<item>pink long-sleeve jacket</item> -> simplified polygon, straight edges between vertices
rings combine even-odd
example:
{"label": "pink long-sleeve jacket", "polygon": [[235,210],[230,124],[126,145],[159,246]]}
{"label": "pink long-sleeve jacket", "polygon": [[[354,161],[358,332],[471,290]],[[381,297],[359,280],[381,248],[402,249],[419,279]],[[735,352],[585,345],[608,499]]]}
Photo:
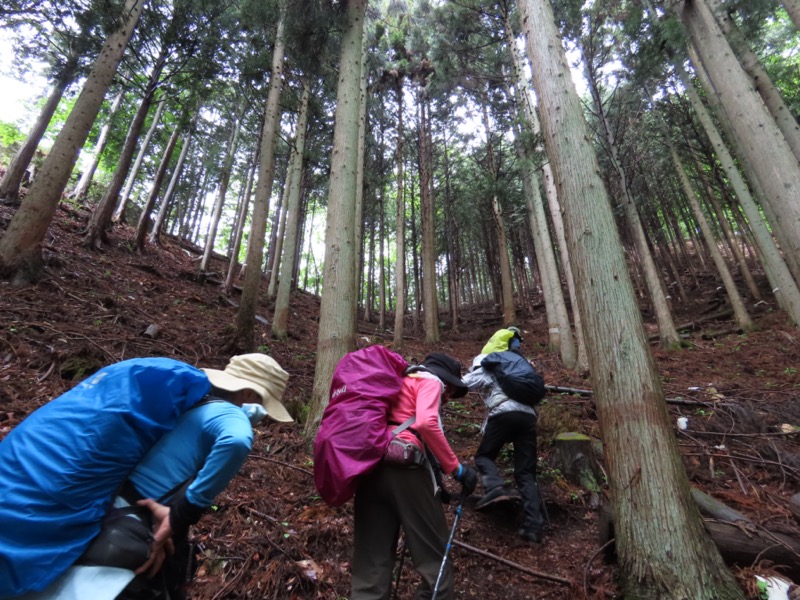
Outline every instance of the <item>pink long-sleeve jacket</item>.
{"label": "pink long-sleeve jacket", "polygon": [[[399,400],[389,411],[389,423],[402,424],[413,415],[417,418],[412,426],[439,462],[444,473],[451,474],[459,467],[459,461],[450,446],[444,434],[439,416],[440,403],[444,385],[435,375],[425,372],[416,372],[404,377]],[[406,429],[396,436],[401,440],[412,443],[421,448],[420,442],[413,432]]]}

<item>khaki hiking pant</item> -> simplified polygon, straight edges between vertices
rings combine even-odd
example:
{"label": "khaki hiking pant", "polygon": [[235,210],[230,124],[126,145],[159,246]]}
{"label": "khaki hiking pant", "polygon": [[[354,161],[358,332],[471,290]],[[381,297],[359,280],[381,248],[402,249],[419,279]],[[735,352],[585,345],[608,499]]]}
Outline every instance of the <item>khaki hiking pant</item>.
{"label": "khaki hiking pant", "polygon": [[[439,495],[434,495],[431,472],[425,463],[422,467],[410,468],[381,465],[363,479],[356,492],[354,510],[355,532],[354,555],[352,566],[352,592],[350,600],[388,600],[391,592],[393,571],[400,527],[402,526],[408,551],[413,565],[422,578],[415,595],[415,600],[427,600],[431,598],[443,558],[449,532]],[[450,600],[454,597],[453,586],[452,556],[450,556],[440,582],[437,600]]]}

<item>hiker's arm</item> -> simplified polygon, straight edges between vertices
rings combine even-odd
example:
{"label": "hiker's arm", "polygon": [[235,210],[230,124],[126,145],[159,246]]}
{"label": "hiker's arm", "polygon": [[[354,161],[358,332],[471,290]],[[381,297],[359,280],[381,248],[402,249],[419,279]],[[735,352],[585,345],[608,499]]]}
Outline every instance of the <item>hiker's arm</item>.
{"label": "hiker's arm", "polygon": [[415,428],[425,444],[439,462],[444,472],[450,473],[458,467],[459,463],[448,442],[440,425],[439,416],[440,399],[442,392],[442,384],[438,379],[428,378],[420,378],[415,380],[416,403],[416,419]]}
{"label": "hiker's arm", "polygon": [[238,408],[231,405],[205,423],[201,434],[201,442],[210,446],[210,450],[203,466],[185,492],[185,499],[194,506],[204,509],[212,505],[216,496],[224,490],[232,478],[236,475],[251,450],[253,435],[252,428],[246,415]]}

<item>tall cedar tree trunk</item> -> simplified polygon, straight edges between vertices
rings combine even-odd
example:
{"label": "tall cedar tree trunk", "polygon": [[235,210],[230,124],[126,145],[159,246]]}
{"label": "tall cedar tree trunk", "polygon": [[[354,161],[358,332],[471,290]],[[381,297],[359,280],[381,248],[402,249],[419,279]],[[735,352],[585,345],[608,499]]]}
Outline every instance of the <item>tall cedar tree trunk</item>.
{"label": "tall cedar tree trunk", "polygon": [[102,127],[94,148],[92,162],[84,171],[78,183],[69,195],[73,198],[80,199],[85,198],[87,194],[103,152],[107,143],[111,128],[112,122],[122,103],[126,90],[122,88],[115,98],[110,108],[108,116],[106,121]]}
{"label": "tall cedar tree trunk", "polygon": [[421,251],[422,255],[422,285],[424,330],[426,343],[433,344],[438,343],[440,338],[439,329],[438,304],[436,292],[437,284],[436,267],[435,232],[432,175],[432,150],[430,146],[429,99],[424,91],[420,102],[418,130],[419,146],[420,190],[422,241]]}
{"label": "tall cedar tree trunk", "polygon": [[241,107],[232,115],[230,136],[227,141],[225,157],[221,173],[217,197],[213,206],[209,231],[206,241],[202,258],[199,265],[199,273],[206,273],[215,242],[219,223],[228,188],[238,143],[239,134],[241,129],[241,118],[244,111],[244,101],[241,101]]}
{"label": "tall cedar tree trunk", "polygon": [[277,225],[274,237],[274,245],[271,250],[272,258],[268,273],[267,299],[272,301],[275,297],[278,283],[281,256],[284,240],[286,226],[287,212],[288,196],[290,192],[291,179],[291,163],[288,164],[280,204],[276,209]]}
{"label": "tall cedar tree trunk", "polygon": [[81,92],[28,194],[25,201],[13,216],[0,242],[0,275],[13,278],[16,282],[28,282],[37,279],[41,272],[42,264],[41,245],[81,149],[98,114],[106,92],[112,81],[123,54],[141,14],[145,0],[127,0],[120,21],[120,28],[109,35]]}
{"label": "tall cedar tree trunk", "polygon": [[671,155],[684,192],[689,202],[700,229],[707,248],[723,282],[730,303],[733,310],[735,319],[739,327],[746,332],[754,329],[754,325],[746,309],[726,264],[719,250],[716,239],[695,195],[684,166],[675,149],[671,145]]}
{"label": "tall cedar tree trunk", "polygon": [[239,309],[236,316],[235,329],[230,345],[232,350],[239,352],[251,352],[255,344],[254,334],[256,322],[255,318],[261,280],[261,269],[269,208],[274,176],[275,153],[281,114],[280,99],[283,83],[283,69],[285,45],[285,19],[286,3],[281,1],[279,18],[273,51],[271,75],[261,139],[259,171],[254,202],[251,229],[249,237],[243,288]]}
{"label": "tall cedar tree trunk", "polygon": [[765,223],[756,203],[739,171],[731,154],[716,127],[711,116],[703,104],[681,65],[677,65],[677,70],[693,108],[707,135],[716,153],[718,159],[738,199],[753,234],[766,273],[779,305],[785,310],[795,325],[800,325],[800,290],[775,244],[772,236]]}
{"label": "tall cedar tree trunk", "polygon": [[310,86],[307,80],[303,80],[303,89],[296,128],[295,139],[290,160],[290,175],[289,180],[291,184],[287,201],[287,214],[286,237],[283,247],[272,327],[272,335],[278,339],[286,339],[288,334],[288,328],[290,297],[293,284],[298,242],[300,235],[300,215],[303,165],[308,119],[308,109],[310,97]]}
{"label": "tall cedar tree trunk", "polygon": [[749,76],[753,85],[778,126],[796,158],[800,161],[800,126],[769,75],[735,23],[719,0],[707,0],[709,7],[715,16],[718,24],[731,46],[735,51],[743,68]]}
{"label": "tall cedar tree trunk", "polygon": [[706,532],[692,497],[672,428],[658,374],[650,352],[607,193],[598,174],[600,170],[578,95],[571,82],[569,67],[549,0],[520,0],[520,10],[534,82],[542,110],[542,130],[563,205],[571,260],[573,265],[601,429],[606,449],[615,520],[617,549],[626,599],[744,599],[743,595]]}
{"label": "tall cedar tree trunk", "polygon": [[362,40],[367,0],[350,0],[346,6],[346,20],[342,36],[328,200],[328,211],[325,235],[325,254],[317,349],[317,358],[311,402],[304,432],[306,440],[313,441],[327,402],[331,379],[336,364],[346,353],[355,350],[355,327],[354,314],[357,250],[355,246],[354,219],[356,196],[356,179],[361,91],[360,86],[362,67]]}
{"label": "tall cedar tree trunk", "polygon": [[359,115],[358,120],[359,128],[356,164],[356,193],[354,217],[354,247],[356,254],[355,262],[356,268],[356,285],[357,292],[353,307],[354,333],[358,319],[359,302],[363,300],[365,286],[363,285],[364,273],[365,253],[363,245],[363,235],[365,226],[364,211],[364,159],[366,147],[367,121],[367,72],[366,59],[367,55],[366,36],[362,35],[362,50],[360,80]]}
{"label": "tall cedar tree trunk", "polygon": [[231,248],[230,259],[224,286],[225,293],[230,295],[233,288],[233,281],[239,266],[239,258],[244,228],[249,208],[255,171],[258,163],[257,157],[255,162],[248,168],[244,195],[240,205],[234,232],[234,239]]}
{"label": "tall cedar tree trunk", "polygon": [[[522,165],[522,181],[528,209],[535,254],[543,293],[548,325],[548,337],[550,349],[560,353],[562,363],[566,368],[574,369],[578,366],[576,346],[562,289],[560,277],[547,221],[544,203],[539,185],[539,179],[521,135],[515,135],[515,148]],[[517,49],[516,37],[512,27],[510,11],[505,11],[504,17],[507,45],[511,54],[514,72],[514,86],[519,119],[533,134],[538,135],[540,127],[531,98],[527,82],[523,76],[522,60]]]}
{"label": "tall cedar tree trunk", "polygon": [[589,89],[594,105],[594,109],[607,142],[607,152],[609,160],[618,178],[622,206],[629,230],[642,263],[641,268],[644,274],[645,282],[657,321],[661,348],[672,349],[680,347],[680,337],[674,323],[672,316],[656,265],[649,247],[636,204],[635,204],[624,168],[619,159],[619,151],[617,141],[598,87],[596,67],[594,63],[594,56],[587,52],[586,43],[594,43],[594,39],[580,41],[578,46],[582,54]]}
{"label": "tall cedar tree trunk", "polygon": [[181,176],[187,155],[192,142],[193,134],[199,114],[199,107],[189,126],[189,130],[185,134],[182,141],[182,148],[172,174],[160,208],[149,237],[149,243],[155,245],[159,244],[159,237],[170,208],[177,184]]}
{"label": "tall cedar tree trunk", "polygon": [[[490,207],[494,234],[490,237],[494,242],[496,249],[496,255],[499,265],[499,283],[500,303],[503,308],[503,322],[505,326],[513,325],[516,321],[511,270],[507,247],[508,243],[505,228],[505,224],[497,193],[493,193]],[[488,98],[483,107],[483,118],[487,139],[487,160],[489,172],[492,178],[492,188],[496,189],[498,185],[498,168],[495,162],[493,140],[488,111]]]}
{"label": "tall cedar tree trunk", "polygon": [[[785,255],[800,256],[800,165],[761,99],[753,88],[752,83],[736,59],[704,0],[678,1],[673,5],[702,64],[696,68],[704,69],[713,89],[707,90],[709,94],[716,94],[727,117],[724,121],[729,125],[742,161],[748,163],[750,171],[763,193],[762,198],[767,216]],[[789,261],[795,281],[800,281],[800,273],[795,262]]]}
{"label": "tall cedar tree trunk", "polygon": [[405,134],[403,117],[404,113],[404,106],[403,97],[404,93],[403,78],[399,76],[396,82],[396,94],[398,110],[396,159],[397,163],[396,187],[397,191],[396,249],[395,282],[396,294],[393,346],[397,351],[402,351],[404,328],[404,320],[406,309],[405,279],[406,275],[405,221],[404,172],[404,138]]}
{"label": "tall cedar tree trunk", "polygon": [[150,126],[141,143],[135,159],[129,171],[112,216],[113,223],[122,223],[126,222],[126,211],[132,189],[134,185],[141,167],[149,149],[150,143],[158,128],[165,105],[165,100],[161,99],[157,104],[155,113],[151,120]]}
{"label": "tall cedar tree trunk", "polygon": [[111,224],[113,213],[119,199],[119,193],[128,174],[139,137],[154,97],[159,79],[166,62],[166,56],[163,50],[149,77],[142,100],[129,129],[119,159],[118,163],[110,184],[100,201],[93,211],[88,223],[83,243],[90,248],[98,248],[107,241],[106,231]]}
{"label": "tall cedar tree trunk", "polygon": [[152,220],[151,215],[162,186],[172,155],[180,135],[180,127],[176,127],[171,134],[164,151],[147,199],[142,209],[137,227],[137,230],[134,243],[134,249],[139,252],[144,251],[145,239],[147,235],[148,227]]}
{"label": "tall cedar tree trunk", "polygon": [[29,135],[21,147],[12,159],[0,184],[0,198],[17,199],[19,194],[19,190],[26,171],[66,89],[74,79],[78,64],[77,57],[70,57],[60,76],[57,80]]}

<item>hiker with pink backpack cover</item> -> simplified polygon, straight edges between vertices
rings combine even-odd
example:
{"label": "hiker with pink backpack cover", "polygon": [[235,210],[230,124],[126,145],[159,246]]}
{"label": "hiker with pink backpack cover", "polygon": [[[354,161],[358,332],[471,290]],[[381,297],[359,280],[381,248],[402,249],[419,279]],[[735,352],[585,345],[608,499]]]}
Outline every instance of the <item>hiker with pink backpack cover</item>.
{"label": "hiker with pink backpack cover", "polygon": [[[372,346],[344,356],[335,370],[331,388],[331,397],[315,442],[315,483],[323,498],[332,505],[342,504],[355,494],[354,518],[355,530],[351,600],[383,599],[389,597],[394,563],[401,526],[414,565],[422,579],[414,598],[430,599],[443,563],[448,537],[448,529],[431,461],[426,456],[426,450],[435,458],[444,473],[452,475],[462,486],[462,495],[470,495],[477,484],[477,473],[473,468],[460,463],[444,435],[439,414],[442,402],[465,395],[468,389],[461,379],[461,363],[446,354],[431,353],[417,366],[410,366],[397,354],[381,346]],[[442,573],[436,598],[454,598],[452,569],[448,561]]]}

